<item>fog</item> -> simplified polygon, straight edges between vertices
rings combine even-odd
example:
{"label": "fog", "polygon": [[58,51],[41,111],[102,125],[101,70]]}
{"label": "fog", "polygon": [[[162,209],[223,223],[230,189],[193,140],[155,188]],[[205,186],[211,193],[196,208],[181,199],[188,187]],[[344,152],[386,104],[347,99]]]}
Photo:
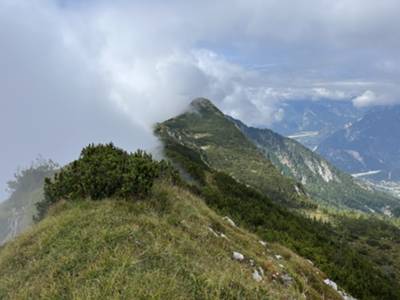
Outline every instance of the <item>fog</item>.
{"label": "fog", "polygon": [[175,1],[0,0],[0,132],[1,144],[0,167],[0,198],[5,198],[4,184],[18,167],[28,166],[39,154],[63,164],[77,157],[81,148],[91,142],[112,142],[126,149],[133,150],[137,148],[154,149],[159,145],[152,134],[152,125],[183,111],[193,98],[201,96],[210,98],[225,112],[253,125],[267,125],[285,117],[279,106],[279,102],[301,99],[351,101],[357,106],[366,106],[396,103],[400,101],[398,85],[400,57],[400,20],[397,15],[400,8],[399,1],[347,0],[332,1],[318,0],[292,1],[224,0],[216,2],[209,0],[199,2]]}

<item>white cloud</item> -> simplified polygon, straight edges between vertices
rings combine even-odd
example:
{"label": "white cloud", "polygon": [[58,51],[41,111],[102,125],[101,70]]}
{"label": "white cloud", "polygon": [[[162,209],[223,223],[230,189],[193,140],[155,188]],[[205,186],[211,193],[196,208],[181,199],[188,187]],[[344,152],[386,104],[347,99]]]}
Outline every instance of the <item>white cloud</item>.
{"label": "white cloud", "polygon": [[394,105],[399,104],[400,88],[395,85],[380,85],[374,90],[367,90],[352,100],[354,105],[357,107],[365,107],[385,105]]}
{"label": "white cloud", "polygon": [[364,107],[373,105],[377,100],[377,96],[373,91],[369,90],[367,90],[362,94],[354,99],[353,102],[357,107]]}
{"label": "white cloud", "polygon": [[394,0],[338,0],[275,1],[271,0],[171,1],[13,0],[0,0],[0,136],[5,143],[0,160],[2,171],[0,181],[7,179],[16,165],[29,163],[37,152],[63,162],[74,158],[85,143],[111,140],[131,150],[137,147],[151,148],[158,144],[151,134],[151,125],[182,111],[193,97],[203,96],[213,99],[221,109],[254,125],[265,125],[283,118],[285,113],[278,107],[281,100],[312,99],[353,100],[356,105],[370,105],[393,103],[400,100],[397,83],[400,61],[399,2]]}

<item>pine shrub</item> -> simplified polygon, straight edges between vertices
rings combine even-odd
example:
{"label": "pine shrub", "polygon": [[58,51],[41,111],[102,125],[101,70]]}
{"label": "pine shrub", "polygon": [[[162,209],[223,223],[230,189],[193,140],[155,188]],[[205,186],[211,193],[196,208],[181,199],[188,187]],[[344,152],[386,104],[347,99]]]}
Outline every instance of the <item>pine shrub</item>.
{"label": "pine shrub", "polygon": [[93,200],[99,200],[112,197],[129,200],[147,197],[151,191],[155,179],[162,177],[170,180],[174,183],[179,182],[179,175],[172,166],[171,164],[163,160],[159,162],[153,159],[151,155],[141,150],[139,150],[134,153],[129,153],[116,147],[112,143],[104,145],[102,144],[97,145],[91,144],[83,149],[79,158],[56,173],[52,179],[48,178],[45,179],[44,191],[45,199],[37,204],[38,212],[37,220],[40,220],[46,213],[50,205],[62,199],[69,201],[74,199],[89,198]]}

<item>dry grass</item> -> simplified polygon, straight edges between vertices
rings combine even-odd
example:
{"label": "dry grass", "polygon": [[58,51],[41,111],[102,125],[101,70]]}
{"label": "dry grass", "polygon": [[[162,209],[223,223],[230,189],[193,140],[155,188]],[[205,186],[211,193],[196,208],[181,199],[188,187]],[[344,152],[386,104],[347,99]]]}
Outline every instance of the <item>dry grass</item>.
{"label": "dry grass", "polygon": [[[64,202],[53,208],[50,216],[14,241],[0,249],[0,299],[302,299],[305,293],[311,298],[339,299],[338,295],[321,283],[322,277],[314,267],[285,248],[275,245],[261,246],[256,236],[238,228],[232,227],[205,205],[202,200],[183,190],[160,183],[155,189],[152,198],[133,203],[111,200],[96,202],[90,201]],[[251,275],[255,267],[251,266],[250,259],[254,260],[255,266],[261,266],[266,270],[262,282],[256,282]],[[289,273],[295,280],[292,285],[286,286],[279,280],[274,280],[272,273]],[[247,257],[243,263],[231,259],[232,251],[239,251]],[[322,288],[317,292],[309,283],[312,277]],[[217,237],[210,231],[209,226],[219,233],[224,233],[227,238]],[[273,255],[281,253],[283,260],[276,260]],[[284,270],[279,264],[284,264]]]}

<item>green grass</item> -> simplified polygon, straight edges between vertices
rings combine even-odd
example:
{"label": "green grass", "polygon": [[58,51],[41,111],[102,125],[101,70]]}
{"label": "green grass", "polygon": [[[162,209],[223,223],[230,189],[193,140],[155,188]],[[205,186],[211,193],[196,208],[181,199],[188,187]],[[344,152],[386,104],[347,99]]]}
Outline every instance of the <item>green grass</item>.
{"label": "green grass", "polygon": [[[61,202],[51,209],[48,217],[33,228],[0,249],[0,299],[290,299],[303,299],[303,292],[309,299],[339,299],[338,295],[321,282],[325,275],[289,250],[278,245],[270,244],[267,249],[260,244],[257,237],[244,230],[231,226],[206,206],[203,201],[186,190],[158,182],[151,197],[142,201],[130,202],[112,199],[97,202],[88,200]],[[250,257],[256,265],[264,267],[265,275],[262,282],[257,282],[250,277],[254,269],[249,262]],[[295,279],[293,285],[287,286],[272,277],[273,272],[287,273]],[[246,261],[241,263],[231,259],[232,251],[239,251],[245,255]],[[228,238],[216,237],[208,227],[225,234]],[[285,259],[278,261],[274,258],[273,254],[281,254]],[[284,263],[284,269],[278,265]]]}

